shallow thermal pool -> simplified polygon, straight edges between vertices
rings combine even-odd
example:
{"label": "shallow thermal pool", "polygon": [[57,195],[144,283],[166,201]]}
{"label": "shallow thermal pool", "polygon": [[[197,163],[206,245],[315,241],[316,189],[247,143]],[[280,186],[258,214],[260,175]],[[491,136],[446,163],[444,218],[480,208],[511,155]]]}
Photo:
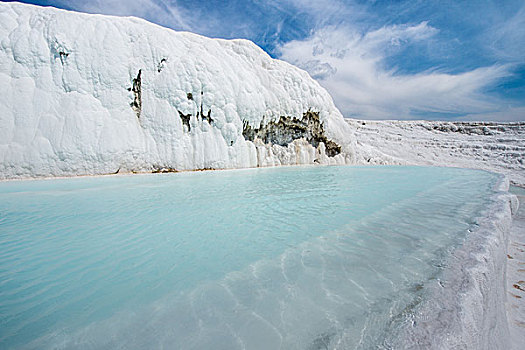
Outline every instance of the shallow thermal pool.
{"label": "shallow thermal pool", "polygon": [[383,344],[426,296],[427,285],[440,278],[449,254],[476,227],[476,219],[489,204],[497,176],[486,172],[460,169],[413,167],[296,167],[151,175],[6,182],[0,184],[0,348],[129,349],[177,348],[186,349],[279,349],[371,348]]}

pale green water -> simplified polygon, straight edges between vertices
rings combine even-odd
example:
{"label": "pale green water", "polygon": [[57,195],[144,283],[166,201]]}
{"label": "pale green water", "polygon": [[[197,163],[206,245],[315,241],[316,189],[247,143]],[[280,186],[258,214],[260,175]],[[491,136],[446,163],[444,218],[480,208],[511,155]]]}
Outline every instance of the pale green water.
{"label": "pale green water", "polygon": [[407,167],[307,167],[120,177],[88,178],[0,183],[0,348],[170,348],[230,349],[241,348],[323,349],[336,346],[369,348],[381,343],[392,327],[403,319],[424,295],[426,282],[438,277],[446,262],[447,255],[476,226],[475,219],[486,205],[497,176],[485,172],[459,169]]}

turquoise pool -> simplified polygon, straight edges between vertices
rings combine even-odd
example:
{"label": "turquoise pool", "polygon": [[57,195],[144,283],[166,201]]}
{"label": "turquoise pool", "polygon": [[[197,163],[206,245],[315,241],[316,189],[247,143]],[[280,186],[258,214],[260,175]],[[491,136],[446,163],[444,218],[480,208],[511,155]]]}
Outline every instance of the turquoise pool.
{"label": "turquoise pool", "polygon": [[378,346],[426,296],[426,284],[439,278],[449,255],[476,226],[476,219],[488,205],[498,176],[483,171],[425,167],[292,167],[282,168],[147,175],[0,182],[0,348],[61,349],[121,349],[170,348],[199,349],[284,349],[369,348]]}

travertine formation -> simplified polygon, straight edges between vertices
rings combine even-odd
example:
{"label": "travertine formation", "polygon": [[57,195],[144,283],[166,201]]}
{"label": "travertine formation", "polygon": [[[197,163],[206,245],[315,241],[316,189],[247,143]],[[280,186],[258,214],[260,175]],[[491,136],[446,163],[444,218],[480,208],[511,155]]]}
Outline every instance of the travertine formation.
{"label": "travertine formation", "polygon": [[404,164],[449,166],[481,169],[503,173],[509,176],[511,183],[525,187],[525,122],[505,123],[479,122],[402,121],[362,121],[347,119],[348,123],[352,126],[357,136],[357,146],[358,162],[366,164]]}
{"label": "travertine formation", "polygon": [[[0,178],[85,175],[124,172],[137,172],[232,168],[301,164],[342,164],[354,162],[353,129],[346,123],[327,92],[305,72],[285,62],[273,59],[253,43],[246,40],[219,40],[166,29],[139,19],[84,14],[23,4],[1,2],[0,10],[0,87],[4,93],[0,97]],[[258,135],[245,135],[246,127],[258,131]],[[295,133],[298,126],[310,129]]]}

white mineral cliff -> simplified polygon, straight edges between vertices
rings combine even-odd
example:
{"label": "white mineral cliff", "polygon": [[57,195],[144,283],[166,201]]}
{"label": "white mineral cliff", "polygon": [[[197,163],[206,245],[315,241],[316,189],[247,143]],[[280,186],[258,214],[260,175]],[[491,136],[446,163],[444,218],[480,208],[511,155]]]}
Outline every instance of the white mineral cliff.
{"label": "white mineral cliff", "polygon": [[357,138],[356,156],[357,162],[365,164],[404,164],[448,166],[481,169],[497,172],[507,175],[512,183],[520,186],[525,187],[525,122],[504,123],[484,122],[457,122],[425,121],[362,121],[347,119],[349,123],[355,131]]}
{"label": "white mineral cliff", "polygon": [[23,4],[0,2],[0,9],[0,137],[0,178],[97,174],[137,171],[164,171],[215,168],[234,168],[308,163],[337,164],[354,162],[353,129],[346,123],[327,92],[305,72],[285,62],[273,59],[251,41],[210,39],[195,34],[170,30],[139,19],[84,14]]}

